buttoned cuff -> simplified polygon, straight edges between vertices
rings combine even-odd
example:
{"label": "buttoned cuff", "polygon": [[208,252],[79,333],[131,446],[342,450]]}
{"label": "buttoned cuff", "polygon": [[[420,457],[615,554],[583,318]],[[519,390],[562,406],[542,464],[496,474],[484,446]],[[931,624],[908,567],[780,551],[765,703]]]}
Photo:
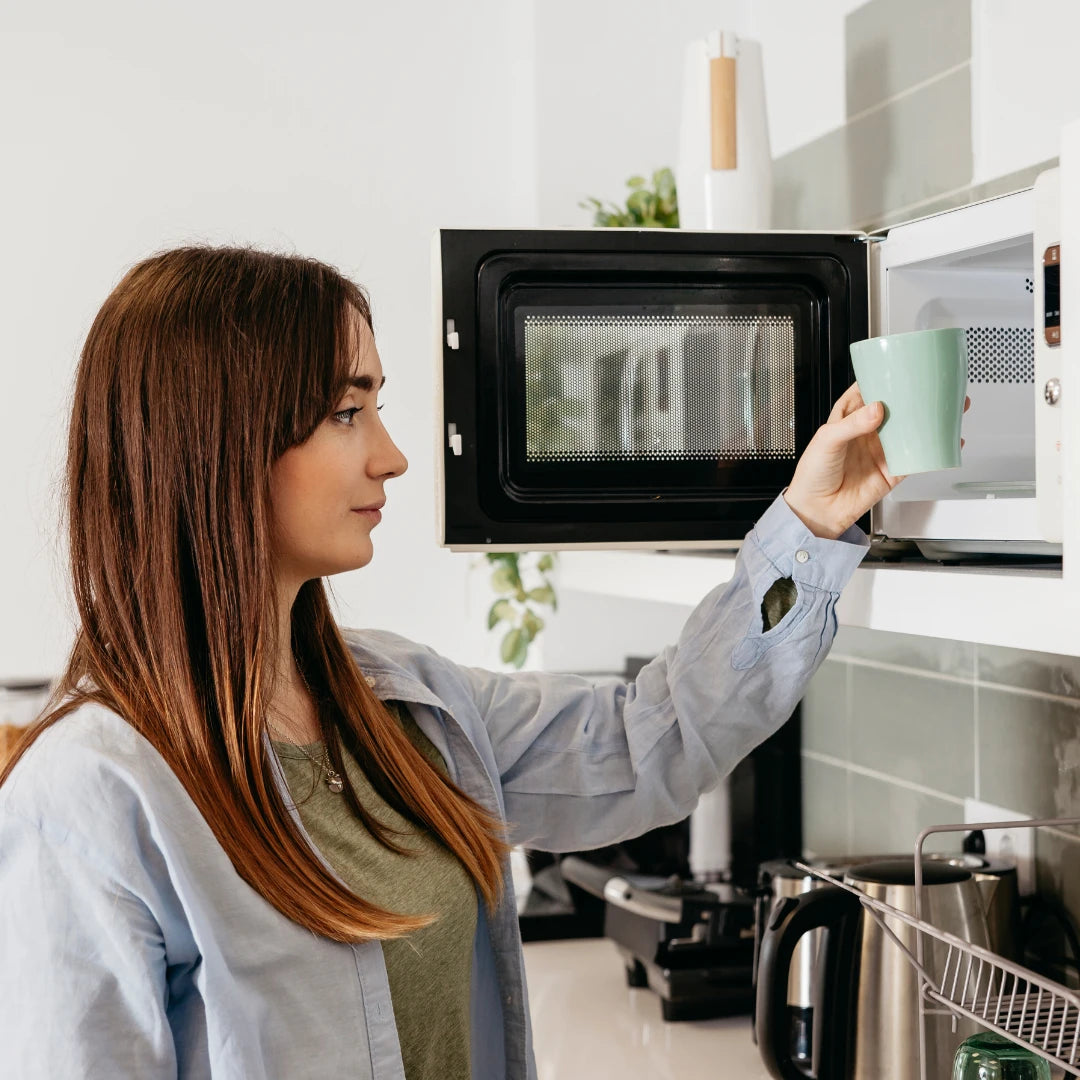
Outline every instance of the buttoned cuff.
{"label": "buttoned cuff", "polygon": [[869,540],[863,531],[854,525],[835,540],[816,537],[787,504],[781,492],[761,517],[746,539],[755,545],[776,570],[778,577],[787,577],[800,584],[838,594],[847,583],[869,549]]}

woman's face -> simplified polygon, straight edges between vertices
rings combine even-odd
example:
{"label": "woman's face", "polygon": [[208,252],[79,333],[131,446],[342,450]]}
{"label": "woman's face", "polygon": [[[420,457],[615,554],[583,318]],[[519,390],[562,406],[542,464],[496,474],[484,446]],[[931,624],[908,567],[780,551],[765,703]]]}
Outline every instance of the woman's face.
{"label": "woman's face", "polygon": [[335,407],[334,413],[322,422],[305,442],[287,450],[272,467],[270,489],[275,537],[276,572],[280,583],[296,588],[308,580],[365,566],[373,556],[371,533],[380,520],[386,480],[403,474],[408,463],[390,438],[378,414],[378,394],[384,380],[381,363],[369,325],[359,316],[353,325],[357,347],[351,370],[352,385]]}

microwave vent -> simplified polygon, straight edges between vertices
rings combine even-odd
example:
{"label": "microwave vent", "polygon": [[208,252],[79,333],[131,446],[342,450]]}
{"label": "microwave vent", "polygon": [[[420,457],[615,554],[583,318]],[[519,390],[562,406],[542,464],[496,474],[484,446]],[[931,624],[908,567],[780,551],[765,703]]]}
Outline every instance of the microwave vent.
{"label": "microwave vent", "polygon": [[970,383],[997,384],[1034,384],[1034,332],[1031,328],[981,326],[968,328],[965,333],[968,352],[968,378]]}

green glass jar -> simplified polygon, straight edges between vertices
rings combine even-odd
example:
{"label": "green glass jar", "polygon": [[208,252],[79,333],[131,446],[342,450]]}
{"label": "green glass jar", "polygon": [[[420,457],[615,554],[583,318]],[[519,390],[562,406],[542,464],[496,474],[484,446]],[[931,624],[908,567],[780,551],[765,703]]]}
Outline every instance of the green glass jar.
{"label": "green glass jar", "polygon": [[955,1056],[951,1080],[1051,1080],[1050,1066],[1046,1060],[1006,1038],[991,1032],[984,1032],[969,1037],[959,1047]]}

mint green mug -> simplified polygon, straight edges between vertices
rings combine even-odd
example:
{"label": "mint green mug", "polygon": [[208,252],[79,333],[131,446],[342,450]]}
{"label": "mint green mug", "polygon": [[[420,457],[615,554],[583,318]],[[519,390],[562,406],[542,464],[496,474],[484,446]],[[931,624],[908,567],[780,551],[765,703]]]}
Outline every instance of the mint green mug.
{"label": "mint green mug", "polygon": [[897,476],[954,468],[961,466],[960,435],[967,382],[966,330],[960,328],[917,331],[874,338],[852,343],[850,349],[855,376],[864,402],[882,401],[885,414],[878,432],[890,474]]}

